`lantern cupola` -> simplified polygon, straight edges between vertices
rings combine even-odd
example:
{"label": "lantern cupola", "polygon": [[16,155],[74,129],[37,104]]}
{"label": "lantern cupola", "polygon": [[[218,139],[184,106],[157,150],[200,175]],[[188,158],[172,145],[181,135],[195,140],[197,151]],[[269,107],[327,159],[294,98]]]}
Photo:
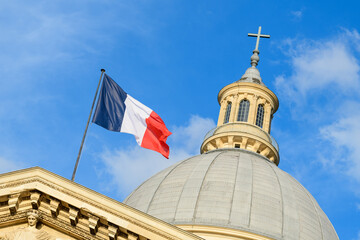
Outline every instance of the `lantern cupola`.
{"label": "lantern cupola", "polygon": [[277,111],[279,104],[277,96],[269,89],[265,85],[262,81],[259,70],[257,68],[259,60],[259,41],[261,37],[269,38],[270,36],[261,34],[261,28],[260,26],[257,34],[249,34],[247,35],[257,37],[256,46],[251,57],[251,67],[248,68],[243,76],[237,81],[228,85],[221,89],[218,95],[218,101],[220,105],[220,109],[217,126],[207,134],[201,147],[201,153],[205,153],[209,151],[224,148],[239,148],[248,150],[264,156],[274,163],[278,165],[279,161],[279,150],[278,145],[275,140],[270,134],[271,127],[271,123],[274,113]]}

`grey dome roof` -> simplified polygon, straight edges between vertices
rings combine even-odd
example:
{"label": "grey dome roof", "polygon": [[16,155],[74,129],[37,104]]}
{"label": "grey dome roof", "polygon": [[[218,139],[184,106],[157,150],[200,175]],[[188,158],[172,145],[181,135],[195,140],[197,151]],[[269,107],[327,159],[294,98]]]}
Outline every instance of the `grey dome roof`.
{"label": "grey dome roof", "polygon": [[184,160],[158,173],[146,181],[125,199],[124,203],[174,225],[186,224],[218,226],[247,231],[276,239],[327,240],[339,239],[331,223],[314,198],[301,184],[288,174],[266,159],[258,154],[239,149],[223,149],[213,151]]}
{"label": "grey dome roof", "polygon": [[253,67],[248,68],[243,76],[237,81],[235,82],[248,82],[260,84],[260,85],[265,86],[263,82],[262,83],[262,78],[260,77],[260,73],[258,69],[257,68],[252,66]]}

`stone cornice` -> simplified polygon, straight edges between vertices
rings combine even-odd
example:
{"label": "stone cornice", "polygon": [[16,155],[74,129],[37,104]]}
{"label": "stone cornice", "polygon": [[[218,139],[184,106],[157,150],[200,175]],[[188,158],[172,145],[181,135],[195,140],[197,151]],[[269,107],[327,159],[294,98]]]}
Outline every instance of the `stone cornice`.
{"label": "stone cornice", "polygon": [[272,162],[273,162],[277,165],[279,164],[280,158],[278,150],[273,144],[272,140],[269,134],[264,131],[260,128],[254,125],[242,122],[237,122],[233,123],[224,124],[218,127],[205,138],[200,148],[200,152],[203,153],[217,149],[228,148],[236,148],[245,149],[259,154],[267,158]]}
{"label": "stone cornice", "polygon": [[206,236],[210,236],[215,239],[216,237],[220,237],[223,239],[228,239],[255,240],[275,240],[272,238],[266,237],[258,234],[252,233],[245,231],[235,229],[231,229],[223,227],[219,227],[203,225],[176,225],[179,227],[190,232],[192,232],[201,236],[203,235]]}
{"label": "stone cornice", "polygon": [[[43,220],[50,222],[57,218],[57,200],[64,206],[70,206],[79,209],[83,214],[97,216],[100,220],[100,222],[104,222],[112,226],[117,226],[130,232],[135,233],[148,239],[171,239],[175,240],[186,239],[202,239],[194,235],[142,212],[128,206],[71,181],[55,174],[38,167],[34,167],[0,175],[0,197],[5,196],[18,194],[23,195],[35,190],[48,197],[46,199],[53,199],[53,203],[49,205],[49,218]],[[70,218],[67,223],[68,227],[72,228]],[[28,207],[32,207],[30,196]],[[17,209],[15,209],[13,215],[18,215]]]}

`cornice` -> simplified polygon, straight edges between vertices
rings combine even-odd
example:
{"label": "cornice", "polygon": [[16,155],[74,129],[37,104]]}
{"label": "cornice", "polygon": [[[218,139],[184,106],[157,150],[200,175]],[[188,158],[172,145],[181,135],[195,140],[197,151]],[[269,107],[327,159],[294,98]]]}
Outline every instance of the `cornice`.
{"label": "cornice", "polygon": [[[37,167],[0,175],[0,196],[31,191],[36,190],[69,205],[77,208],[104,219],[111,224],[115,225],[136,233],[137,230],[142,229],[145,238],[170,239],[174,240],[187,239],[201,239],[201,238],[156,218],[128,206],[71,181],[41,168]],[[48,221],[51,223],[50,217]]]}
{"label": "cornice", "polygon": [[258,234],[252,233],[246,231],[235,229],[231,229],[224,227],[211,226],[203,225],[187,225],[189,224],[179,225],[175,225],[183,229],[200,235],[203,234],[212,236],[213,238],[219,236],[224,237],[228,237],[228,239],[232,239],[255,240],[275,240],[272,238],[266,237]]}

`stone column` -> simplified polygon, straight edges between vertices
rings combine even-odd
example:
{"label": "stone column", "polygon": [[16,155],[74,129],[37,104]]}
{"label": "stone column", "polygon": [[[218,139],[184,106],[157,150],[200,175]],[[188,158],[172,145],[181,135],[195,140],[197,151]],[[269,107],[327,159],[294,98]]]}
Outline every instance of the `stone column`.
{"label": "stone column", "polygon": [[215,140],[216,144],[216,148],[218,149],[223,147],[223,140],[222,142],[221,138],[216,138]]}
{"label": "stone column", "polygon": [[218,120],[217,126],[219,126],[223,124],[225,111],[226,109],[227,102],[224,98],[220,103],[220,110]]}
{"label": "stone column", "polygon": [[268,103],[266,103],[264,107],[264,123],[263,127],[264,131],[266,131],[268,133],[270,132],[270,128],[271,114],[271,108],[272,108],[270,104]]}
{"label": "stone column", "polygon": [[249,114],[248,119],[248,123],[255,125],[256,116],[257,104],[258,100],[258,96],[254,95],[253,96],[249,98],[250,102]]}
{"label": "stone column", "polygon": [[238,105],[238,97],[240,96],[236,95],[233,98],[231,109],[230,117],[229,122],[235,122],[235,115],[237,111]]}

